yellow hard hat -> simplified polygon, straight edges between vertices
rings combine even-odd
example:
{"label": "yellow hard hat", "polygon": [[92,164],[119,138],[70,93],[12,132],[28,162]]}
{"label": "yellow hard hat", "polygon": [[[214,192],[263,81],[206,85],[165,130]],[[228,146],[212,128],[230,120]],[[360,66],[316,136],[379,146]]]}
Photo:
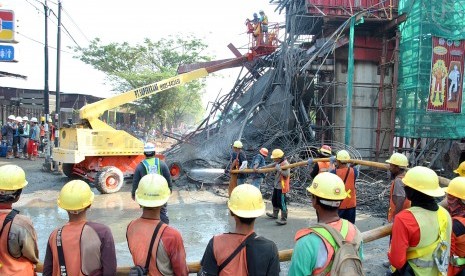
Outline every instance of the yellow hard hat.
{"label": "yellow hard hat", "polygon": [[40,120],[41,118],[41,122],[45,122],[45,116],[41,116]]}
{"label": "yellow hard hat", "polygon": [[434,197],[440,197],[445,195],[444,190],[439,187],[439,180],[437,174],[432,170],[426,167],[421,166],[417,166],[407,171],[402,181],[405,185],[425,194]]}
{"label": "yellow hard hat", "polygon": [[272,152],[271,159],[283,158],[282,157],[284,156],[284,152],[280,149],[274,149]]}
{"label": "yellow hard hat", "polygon": [[465,200],[465,177],[463,177],[459,176],[461,177],[456,177],[450,181],[449,186],[444,188],[445,193],[446,193],[455,197]]}
{"label": "yellow hard hat", "polygon": [[72,180],[65,184],[62,188],[60,192],[59,196],[57,200],[57,205],[61,208],[68,211],[76,211],[81,210],[91,205],[94,199],[94,194],[87,183],[81,180]]}
{"label": "yellow hard hat", "polygon": [[162,176],[158,174],[147,174],[141,178],[137,189],[135,194],[135,198],[138,203],[142,206],[147,207],[158,207],[164,205],[168,200],[170,196],[171,192],[168,186],[167,180]]}
{"label": "yellow hard hat", "polygon": [[24,170],[20,167],[16,165],[7,164],[9,165],[4,165],[0,167],[0,190],[4,190],[11,191],[18,190],[24,188],[28,183],[26,180],[25,174]]}
{"label": "yellow hard hat", "polygon": [[344,163],[350,160],[350,156],[348,152],[345,150],[341,150],[337,152],[336,156],[336,160],[340,161],[340,162]]}
{"label": "yellow hard hat", "polygon": [[307,187],[307,191],[316,196],[320,198],[332,200],[344,200],[347,196],[344,183],[340,177],[332,173],[324,172],[317,175],[313,180],[311,186]]}
{"label": "yellow hard hat", "polygon": [[243,145],[241,141],[237,140],[235,142],[234,140],[233,147],[235,148],[239,148],[239,149],[243,147]]}
{"label": "yellow hard hat", "polygon": [[399,166],[400,167],[408,167],[408,161],[407,157],[403,154],[399,153],[393,153],[391,156],[386,162],[387,163]]}
{"label": "yellow hard hat", "polygon": [[243,184],[236,187],[232,192],[228,201],[228,206],[232,213],[239,217],[246,218],[255,218],[261,216],[265,211],[266,206],[263,201],[262,195],[259,189],[253,185],[247,184]]}
{"label": "yellow hard hat", "polygon": [[461,176],[465,176],[465,161],[463,161],[455,171],[454,169],[454,173],[456,173],[460,175]]}

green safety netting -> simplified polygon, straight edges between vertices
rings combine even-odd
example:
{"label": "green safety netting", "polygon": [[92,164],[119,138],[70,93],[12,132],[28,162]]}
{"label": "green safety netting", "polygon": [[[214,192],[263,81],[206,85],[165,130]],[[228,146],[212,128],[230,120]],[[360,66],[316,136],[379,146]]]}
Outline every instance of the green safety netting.
{"label": "green safety netting", "polygon": [[[429,138],[456,139],[465,137],[465,93],[463,94],[461,104],[461,113],[433,112],[427,110],[428,99],[430,88],[432,49],[432,36],[441,37],[452,41],[465,40],[465,0],[399,0],[399,14],[406,13],[408,17],[406,21],[399,26],[401,36],[399,58],[399,71],[395,136],[414,138]],[[465,84],[462,71],[461,73],[462,90]]]}

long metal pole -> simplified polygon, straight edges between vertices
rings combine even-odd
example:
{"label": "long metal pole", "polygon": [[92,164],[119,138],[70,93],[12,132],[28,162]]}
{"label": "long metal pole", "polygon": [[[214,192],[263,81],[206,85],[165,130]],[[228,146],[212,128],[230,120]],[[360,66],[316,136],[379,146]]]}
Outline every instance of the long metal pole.
{"label": "long metal pole", "polygon": [[59,119],[60,113],[60,75],[61,43],[61,14],[62,4],[61,0],[59,0],[58,3],[58,19],[57,40],[57,49],[56,80],[56,99],[55,120],[55,124],[57,128],[59,126],[60,118]]}
{"label": "long metal pole", "polygon": [[[47,140],[48,136],[48,127],[47,123],[49,116],[49,75],[48,52],[48,16],[49,12],[47,4],[47,0],[44,0],[45,22],[45,30],[44,53],[44,64],[45,70],[44,77],[45,75],[44,84],[44,114],[45,120],[44,124],[45,132],[45,137]],[[48,163],[49,161],[50,155],[49,148],[47,145],[46,149],[46,153],[45,162]]]}
{"label": "long metal pole", "polygon": [[351,137],[352,115],[352,101],[353,89],[354,67],[354,31],[356,19],[354,15],[350,20],[350,34],[349,39],[348,62],[347,85],[346,115],[345,134],[345,144],[350,147]]}

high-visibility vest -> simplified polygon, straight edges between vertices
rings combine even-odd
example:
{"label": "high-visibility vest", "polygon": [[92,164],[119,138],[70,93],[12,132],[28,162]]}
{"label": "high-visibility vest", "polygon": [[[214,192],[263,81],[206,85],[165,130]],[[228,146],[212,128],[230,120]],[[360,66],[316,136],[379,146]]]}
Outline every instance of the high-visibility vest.
{"label": "high-visibility vest", "polygon": [[[320,268],[315,269],[311,275],[325,275],[330,272],[332,265],[333,257],[335,253],[339,248],[339,247],[331,234],[325,229],[321,227],[316,226],[316,227],[307,228],[299,230],[296,234],[295,241],[311,233],[315,233],[321,238],[325,245],[326,249],[328,253],[326,261],[324,265]],[[346,241],[350,242],[354,242],[355,238],[360,238],[356,236],[361,234],[355,227],[352,223],[344,219],[340,219],[336,225],[332,225],[335,229],[339,231]]]}
{"label": "high-visibility vest", "polygon": [[[390,203],[388,213],[388,222],[393,222],[395,213],[396,207],[393,200],[393,193],[396,179],[402,179],[404,176],[404,174],[403,174],[396,176],[396,177],[393,181],[392,179],[390,190]],[[405,209],[409,208],[411,206],[411,202],[406,197],[403,204],[402,210]]]}
{"label": "high-visibility vest", "polygon": [[[15,258],[9,254],[8,245],[8,238],[11,227],[14,220],[5,225],[5,228],[0,238],[0,275],[7,275],[28,276],[35,275],[33,263],[26,258],[22,256],[18,258]],[[8,214],[2,212],[0,215],[0,228],[1,228],[5,219]],[[18,214],[15,219],[18,219]]]}
{"label": "high-visibility vest", "polygon": [[[249,235],[231,234],[227,234],[217,235],[213,237],[213,253],[218,266],[222,264],[248,236]],[[246,247],[244,247],[224,268],[219,275],[227,275],[244,276],[248,275],[246,251]],[[250,235],[254,233],[250,233]]]}
{"label": "high-visibility vest", "polygon": [[408,248],[407,251],[407,260],[416,275],[429,276],[436,276],[441,275],[437,267],[434,262],[433,253],[437,247],[440,241],[445,241],[450,245],[451,238],[450,234],[451,225],[449,225],[449,213],[442,207],[440,205],[438,211],[434,212],[423,208],[414,206],[406,209],[411,212],[420,228],[420,240],[417,246]]}
{"label": "high-visibility vest", "polygon": [[146,169],[147,174],[157,174],[161,175],[160,159],[158,158],[149,158],[142,161],[143,164]]}
{"label": "high-visibility vest", "polygon": [[[457,274],[465,269],[465,234],[457,237],[453,233],[452,239],[450,259],[449,262],[448,275],[452,276]],[[465,218],[457,216],[451,219],[459,221],[465,227]]]}
{"label": "high-visibility vest", "polygon": [[319,170],[319,172],[317,173],[327,172],[329,171],[330,163],[331,162],[323,162],[319,161],[321,162],[317,162]]}
{"label": "high-visibility vest", "polygon": [[[288,193],[290,190],[290,180],[291,176],[290,175],[286,177],[281,174],[280,176],[280,180],[282,191],[283,194]],[[285,166],[287,162],[285,160],[280,163],[280,166]]]}
{"label": "high-visibility vest", "polygon": [[[341,203],[339,209],[347,209],[356,207],[356,197],[355,180],[355,176],[354,169],[349,167],[344,168],[336,169],[336,173],[342,180],[346,179],[344,185],[345,183],[345,188],[348,195]],[[347,170],[351,170],[347,173]]]}

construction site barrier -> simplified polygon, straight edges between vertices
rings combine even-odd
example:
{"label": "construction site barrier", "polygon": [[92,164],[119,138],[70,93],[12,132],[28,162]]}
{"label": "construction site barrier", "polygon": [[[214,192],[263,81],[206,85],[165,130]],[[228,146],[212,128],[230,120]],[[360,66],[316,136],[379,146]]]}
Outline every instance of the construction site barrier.
{"label": "construction site barrier", "polygon": [[[388,224],[383,226],[370,230],[363,232],[362,235],[363,242],[366,243],[385,237],[391,234],[392,228],[392,224]],[[279,251],[279,258],[280,262],[286,262],[291,260],[293,249],[283,250]],[[196,273],[200,271],[200,262],[193,262],[186,264],[188,265],[189,273]],[[130,267],[118,267],[116,276],[117,275],[119,276],[128,275]],[[36,267],[35,272],[43,272],[43,264],[39,263]]]}

